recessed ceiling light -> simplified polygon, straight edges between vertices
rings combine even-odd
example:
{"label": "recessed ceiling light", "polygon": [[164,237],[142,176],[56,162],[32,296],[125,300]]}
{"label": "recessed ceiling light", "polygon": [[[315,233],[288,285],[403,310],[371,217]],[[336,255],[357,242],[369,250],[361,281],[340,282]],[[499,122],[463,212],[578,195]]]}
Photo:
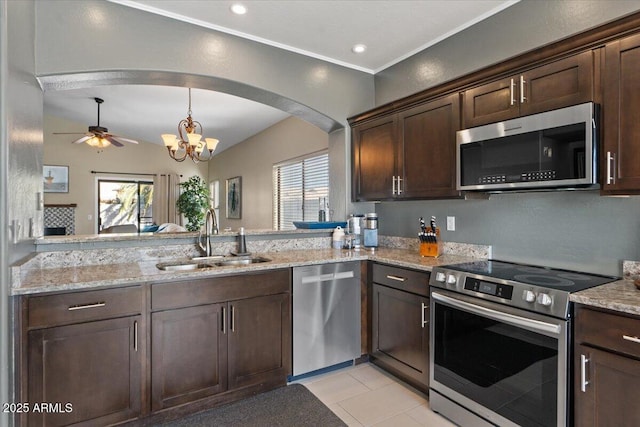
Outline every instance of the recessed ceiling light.
{"label": "recessed ceiling light", "polygon": [[231,6],[230,9],[233,13],[239,15],[243,15],[247,13],[247,7],[241,4],[237,3]]}
{"label": "recessed ceiling light", "polygon": [[366,45],[362,44],[357,44],[352,47],[352,52],[357,53],[357,54],[365,52],[367,48]]}

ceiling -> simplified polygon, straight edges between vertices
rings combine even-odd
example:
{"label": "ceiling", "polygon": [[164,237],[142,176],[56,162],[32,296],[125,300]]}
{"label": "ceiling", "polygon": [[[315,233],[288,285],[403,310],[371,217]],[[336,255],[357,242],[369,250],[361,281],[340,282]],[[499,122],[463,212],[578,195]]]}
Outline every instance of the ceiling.
{"label": "ceiling", "polygon": [[[514,4],[519,0],[382,0],[372,1],[350,0],[334,1],[302,0],[298,1],[270,0],[209,1],[199,0],[109,0],[117,3],[281,48],[372,74],[388,67]],[[45,93],[45,113],[59,116],[80,124],[77,129],[52,129],[51,132],[84,132],[88,126],[97,124],[97,111],[94,96],[105,100],[101,107],[101,125],[120,136],[151,142],[161,143],[159,135],[163,133],[176,133],[177,123],[187,115],[188,93],[184,87],[128,86],[108,86]],[[192,117],[203,124],[204,136],[221,139],[219,152],[286,118],[288,114],[268,106],[223,93],[194,89],[192,96]],[[241,3],[249,9],[245,15],[234,15],[229,8],[235,3]],[[365,53],[355,54],[351,49],[356,44],[367,45]],[[281,22],[285,16],[287,25],[273,24]]]}

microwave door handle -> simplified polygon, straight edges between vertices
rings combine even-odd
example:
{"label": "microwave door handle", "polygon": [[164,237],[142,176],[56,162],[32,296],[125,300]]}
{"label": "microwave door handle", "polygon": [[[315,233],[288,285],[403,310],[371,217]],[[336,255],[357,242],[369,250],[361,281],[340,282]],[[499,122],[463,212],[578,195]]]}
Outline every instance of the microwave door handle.
{"label": "microwave door handle", "polygon": [[470,303],[443,295],[435,292],[430,295],[432,299],[462,310],[481,316],[515,326],[524,327],[535,332],[538,332],[546,335],[550,334],[556,336],[560,335],[561,331],[561,326],[556,324],[549,323],[502,312],[489,308]]}

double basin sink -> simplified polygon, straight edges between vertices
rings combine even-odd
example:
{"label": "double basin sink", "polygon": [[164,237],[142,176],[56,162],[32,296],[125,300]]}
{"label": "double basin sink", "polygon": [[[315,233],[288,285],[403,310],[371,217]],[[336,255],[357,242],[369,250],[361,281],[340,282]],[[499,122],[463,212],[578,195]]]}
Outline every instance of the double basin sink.
{"label": "double basin sink", "polygon": [[267,262],[272,260],[262,257],[234,257],[212,256],[210,257],[202,257],[194,258],[190,260],[158,263],[156,267],[161,270],[172,271],[182,271],[195,270],[205,268],[228,266],[233,266],[248,265]]}

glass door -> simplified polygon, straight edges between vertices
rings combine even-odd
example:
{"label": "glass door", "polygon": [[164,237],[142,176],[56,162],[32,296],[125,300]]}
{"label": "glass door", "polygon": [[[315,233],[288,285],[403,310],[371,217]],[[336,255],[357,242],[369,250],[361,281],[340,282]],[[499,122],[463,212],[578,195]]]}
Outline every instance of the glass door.
{"label": "glass door", "polygon": [[[439,294],[432,293],[432,304],[433,362],[432,387],[443,386],[443,394],[447,395],[447,391],[455,393],[450,398],[461,396],[458,402],[465,401],[468,409],[487,416],[487,410],[517,425],[532,427],[566,425],[558,420],[565,419],[566,383],[566,321],[554,320],[544,321],[521,315],[514,310],[501,309],[499,305],[482,302],[479,306],[471,299],[455,300],[446,296],[441,299]],[[549,332],[555,328],[558,332]]]}
{"label": "glass door", "polygon": [[144,181],[118,180],[98,180],[98,205],[99,209],[98,228],[99,233],[138,233],[153,222],[152,206],[153,196],[153,183]]}

